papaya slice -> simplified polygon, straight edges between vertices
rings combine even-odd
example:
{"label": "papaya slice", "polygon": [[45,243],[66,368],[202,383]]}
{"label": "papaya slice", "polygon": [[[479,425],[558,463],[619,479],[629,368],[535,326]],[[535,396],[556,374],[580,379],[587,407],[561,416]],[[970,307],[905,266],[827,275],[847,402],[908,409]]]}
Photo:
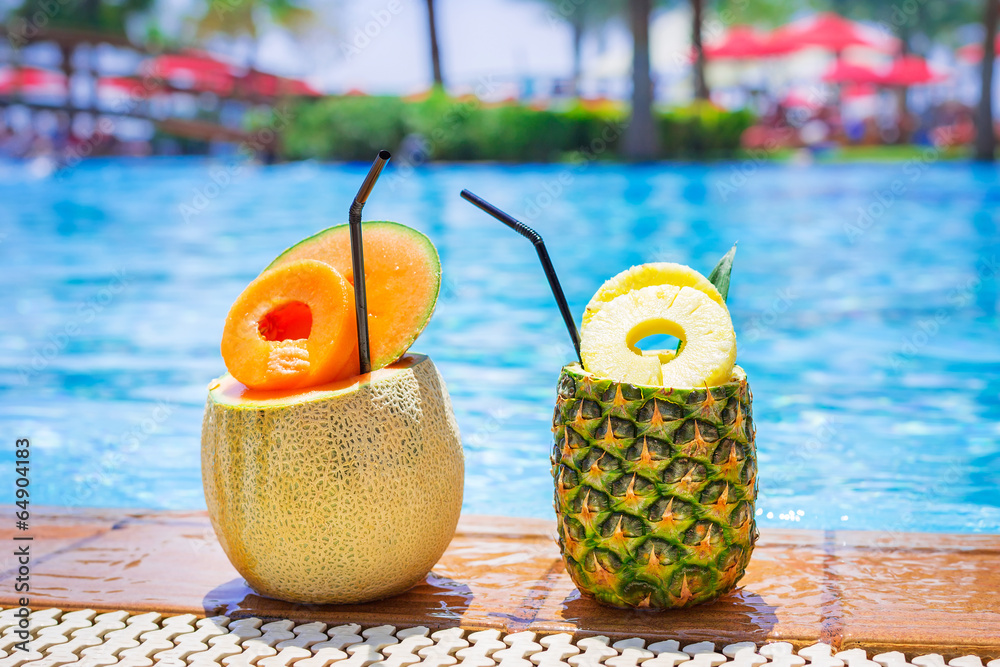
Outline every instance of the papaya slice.
{"label": "papaya slice", "polygon": [[226,366],[232,376],[248,388],[266,390],[292,389],[324,384],[358,373],[350,367],[352,356],[357,359],[357,338],[353,288],[337,270],[328,264],[312,259],[299,259],[266,271],[251,282],[235,301],[228,314],[222,338],[221,351]]}
{"label": "papaya slice", "polygon": [[[430,239],[419,231],[398,223],[386,221],[362,222],[369,331],[372,370],[383,368],[402,357],[426,326],[433,312],[440,289],[441,267],[439,256]],[[284,252],[267,267],[266,271],[304,259],[318,260],[332,266],[353,286],[353,269],[351,253],[349,226],[345,224],[326,229],[302,241]],[[349,363],[349,375],[359,373],[356,344]]]}

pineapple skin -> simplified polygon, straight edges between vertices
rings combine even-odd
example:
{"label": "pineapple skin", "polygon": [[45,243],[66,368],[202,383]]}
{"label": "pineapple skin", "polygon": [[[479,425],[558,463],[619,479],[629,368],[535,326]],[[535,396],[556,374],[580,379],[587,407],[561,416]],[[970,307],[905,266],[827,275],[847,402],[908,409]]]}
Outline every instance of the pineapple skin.
{"label": "pineapple skin", "polygon": [[749,562],[758,534],[754,518],[757,489],[757,468],[751,392],[743,370],[736,366],[731,382],[708,388],[682,389],[632,385],[590,375],[574,362],[561,370],[553,421],[554,443],[551,458],[560,549],[569,575],[582,593],[612,607],[663,609],[687,607],[712,600],[735,589]]}

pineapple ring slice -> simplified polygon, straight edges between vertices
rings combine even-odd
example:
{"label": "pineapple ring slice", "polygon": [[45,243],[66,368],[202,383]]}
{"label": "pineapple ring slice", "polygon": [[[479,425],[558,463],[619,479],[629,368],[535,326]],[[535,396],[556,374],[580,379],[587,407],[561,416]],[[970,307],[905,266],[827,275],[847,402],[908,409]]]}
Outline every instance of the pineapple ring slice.
{"label": "pineapple ring slice", "polygon": [[[581,353],[585,369],[593,374],[632,384],[681,388],[720,385],[731,379],[736,357],[736,337],[728,311],[699,290],[688,286],[654,285],[623,294],[610,301],[582,326]],[[673,335],[686,342],[682,351],[673,358],[663,362],[660,356],[637,353],[634,343],[657,332]]]}
{"label": "pineapple ring slice", "polygon": [[660,285],[674,285],[679,287],[690,286],[702,292],[725,309],[725,300],[711,282],[699,272],[685,265],[663,262],[654,262],[631,267],[607,280],[594,295],[584,311],[583,320],[584,325],[609,302],[622,295],[646,287]]}

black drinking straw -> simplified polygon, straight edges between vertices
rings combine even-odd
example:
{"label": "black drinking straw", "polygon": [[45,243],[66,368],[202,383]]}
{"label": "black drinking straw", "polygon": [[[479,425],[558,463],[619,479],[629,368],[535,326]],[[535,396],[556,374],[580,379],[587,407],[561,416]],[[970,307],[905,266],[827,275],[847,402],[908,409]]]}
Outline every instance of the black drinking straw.
{"label": "black drinking straw", "polygon": [[385,164],[392,157],[388,151],[381,150],[376,157],[350,208],[349,215],[349,222],[355,295],[359,361],[359,373],[364,374],[371,372],[371,363],[364,267],[361,216],[362,210]]}
{"label": "black drinking straw", "polygon": [[582,362],[580,350],[580,338],[571,312],[542,238],[536,231],[466,189],[461,192],[462,197],[505,224],[533,243],[561,313],[577,354],[578,359]]}

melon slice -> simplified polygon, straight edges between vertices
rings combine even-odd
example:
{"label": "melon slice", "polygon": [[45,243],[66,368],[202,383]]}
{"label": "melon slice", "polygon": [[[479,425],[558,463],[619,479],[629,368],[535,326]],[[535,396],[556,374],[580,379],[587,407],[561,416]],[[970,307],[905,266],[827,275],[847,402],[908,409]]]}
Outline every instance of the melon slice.
{"label": "melon slice", "polygon": [[247,286],[234,303],[227,317],[220,348],[227,370],[244,385],[257,389],[291,389],[326,383],[350,375],[348,364],[352,354],[357,355],[357,339],[353,289],[335,268],[320,261],[305,259],[287,263],[262,274]]}
{"label": "melon slice", "polygon": [[[362,223],[363,235],[367,302],[372,369],[381,368],[399,359],[413,343],[426,326],[433,312],[440,289],[441,267],[437,250],[429,239],[419,231],[398,223],[385,221],[374,221]],[[318,260],[333,266],[352,286],[354,281],[350,242],[349,226],[345,224],[326,229],[304,240],[285,251],[268,266],[268,270],[302,259]],[[358,359],[356,345],[346,375],[358,374]]]}

